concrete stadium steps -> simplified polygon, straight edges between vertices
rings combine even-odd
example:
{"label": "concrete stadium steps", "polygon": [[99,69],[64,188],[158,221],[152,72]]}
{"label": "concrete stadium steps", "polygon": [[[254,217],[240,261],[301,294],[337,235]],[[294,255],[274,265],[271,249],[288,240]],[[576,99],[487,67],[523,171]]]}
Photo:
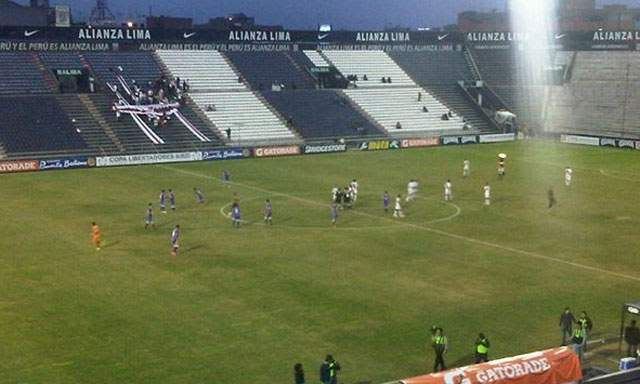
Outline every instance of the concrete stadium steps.
{"label": "concrete stadium steps", "polygon": [[[248,91],[243,92],[233,91],[224,92],[192,93],[190,96],[203,112],[221,133],[225,134],[226,129],[231,129],[231,142],[256,142],[261,140],[272,141],[292,141],[297,140],[296,136],[273,111],[254,94]],[[215,110],[207,110],[210,106]]]}
{"label": "concrete stadium steps", "polygon": [[462,93],[458,85],[458,81],[472,81],[474,76],[470,70],[463,52],[458,51],[436,52],[393,52],[388,54],[413,80],[425,89],[449,109],[461,116],[474,128],[483,131],[491,131],[492,129],[483,116]]}
{"label": "concrete stadium steps", "polygon": [[[379,124],[385,128],[390,135],[421,134],[427,134],[435,132],[461,131],[463,127],[462,117],[455,115],[448,121],[441,120],[442,114],[447,113],[448,109],[425,90],[418,87],[408,88],[389,88],[345,90],[344,93],[356,103]],[[420,91],[423,99],[418,103],[417,96]],[[401,130],[395,129],[398,121],[402,126]],[[422,107],[426,106],[429,112],[423,112]]]}
{"label": "concrete stadium steps", "polygon": [[578,52],[575,62],[571,81],[563,86],[551,87],[546,118],[546,126],[548,130],[559,132],[570,132],[600,135],[640,137],[640,66],[640,52]]}
{"label": "concrete stadium steps", "polygon": [[182,51],[160,50],[155,52],[174,77],[180,77],[182,81],[186,79],[190,86],[190,92],[201,92],[235,90],[247,90],[247,87],[242,83],[238,82],[239,74],[235,72],[221,53],[216,51]]}
{"label": "concrete stadium steps", "polygon": [[268,102],[276,108],[282,115],[292,118],[294,129],[307,139],[356,137],[367,136],[381,136],[385,134],[383,129],[358,110],[356,106],[339,90],[299,90],[280,92],[267,91],[262,93]]}
{"label": "concrete stadium steps", "polygon": [[[350,51],[326,50],[321,53],[328,58],[333,65],[346,77],[350,75],[358,75],[357,87],[361,88],[372,88],[383,87],[385,88],[398,87],[416,86],[415,82],[383,51]],[[392,82],[388,84],[381,81],[382,77],[387,78],[391,78]],[[369,79],[366,81],[362,80],[364,75]]]}
{"label": "concrete stadium steps", "polygon": [[117,137],[111,132],[106,122],[100,117],[91,114],[85,105],[88,99],[87,95],[65,94],[55,96],[61,107],[72,120],[73,124],[76,129],[80,130],[80,134],[91,149],[92,155],[105,155],[118,154],[124,152],[124,148]]}
{"label": "concrete stadium steps", "polygon": [[124,71],[124,77],[129,81],[135,80],[141,87],[145,88],[148,82],[155,82],[161,75],[161,70],[155,60],[152,52],[85,52],[80,55],[80,61],[88,63],[98,79],[104,83],[109,82],[116,85],[115,76],[112,70],[122,67]]}
{"label": "concrete stadium steps", "polygon": [[330,63],[325,60],[324,58],[318,51],[314,50],[305,50],[303,52],[313,65],[317,67],[325,67],[330,66]]}

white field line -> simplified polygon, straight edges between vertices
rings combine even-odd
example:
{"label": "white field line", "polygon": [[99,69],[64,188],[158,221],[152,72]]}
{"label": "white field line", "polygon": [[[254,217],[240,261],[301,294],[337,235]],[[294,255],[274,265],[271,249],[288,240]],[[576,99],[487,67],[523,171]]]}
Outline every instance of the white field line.
{"label": "white field line", "polygon": [[[403,225],[409,227],[422,230],[445,237],[447,237],[477,245],[500,250],[535,259],[548,261],[592,272],[601,275],[603,274],[623,279],[640,282],[640,277],[608,270],[601,268],[570,261],[516,248],[453,233],[437,229],[423,225],[405,222],[399,222],[395,219],[377,216],[362,212],[354,211],[354,214],[377,219],[385,220]],[[291,195],[254,186],[232,182],[230,184],[249,189],[277,196],[285,197],[309,204],[321,206],[327,206],[325,204]],[[205,178],[209,179],[210,177],[200,173],[192,172],[168,166],[158,166],[166,169],[196,177]]]}

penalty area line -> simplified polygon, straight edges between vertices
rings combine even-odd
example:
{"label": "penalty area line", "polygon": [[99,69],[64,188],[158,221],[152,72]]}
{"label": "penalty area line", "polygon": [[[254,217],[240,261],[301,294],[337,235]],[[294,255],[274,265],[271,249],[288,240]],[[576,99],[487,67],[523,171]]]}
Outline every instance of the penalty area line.
{"label": "penalty area line", "polygon": [[[449,232],[423,225],[405,222],[399,222],[394,219],[374,215],[363,212],[355,211],[353,213],[361,216],[379,219],[392,222],[409,227],[422,230],[445,237],[447,237],[477,245],[500,250],[535,259],[548,261],[596,273],[600,275],[605,274],[614,277],[640,282],[640,277],[617,272],[597,267],[587,265],[537,253],[478,239]],[[270,190],[263,188],[245,184],[233,182],[229,182],[229,184],[270,194],[289,198],[314,205],[323,206],[327,206],[325,204],[280,192]],[[157,166],[176,172],[209,179],[209,177],[200,173],[192,172],[168,166]]]}

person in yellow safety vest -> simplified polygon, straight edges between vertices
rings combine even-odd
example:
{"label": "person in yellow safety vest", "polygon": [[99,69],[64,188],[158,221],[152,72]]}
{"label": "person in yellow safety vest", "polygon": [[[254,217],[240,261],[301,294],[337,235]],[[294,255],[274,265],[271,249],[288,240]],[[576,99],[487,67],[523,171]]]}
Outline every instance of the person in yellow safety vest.
{"label": "person in yellow safety vest", "polygon": [[583,349],[586,353],[587,347],[587,342],[593,326],[593,324],[591,320],[588,316],[586,312],[587,311],[582,311],[580,318],[577,321],[578,325],[583,329],[583,344],[582,342]]}
{"label": "person in yellow safety vest", "polygon": [[572,340],[571,340],[574,351],[578,356],[581,362],[584,358],[584,350],[583,346],[584,338],[584,334],[585,330],[580,326],[574,330]]}
{"label": "person in yellow safety vest", "polygon": [[447,346],[448,344],[446,336],[444,336],[443,328],[437,328],[435,334],[432,339],[432,345],[436,354],[434,365],[434,372],[437,372],[446,370],[446,366],[444,360],[444,355],[447,351]]}
{"label": "person in yellow safety vest", "polygon": [[475,363],[477,364],[489,361],[488,354],[490,346],[490,342],[483,333],[479,333],[477,340],[475,342]]}

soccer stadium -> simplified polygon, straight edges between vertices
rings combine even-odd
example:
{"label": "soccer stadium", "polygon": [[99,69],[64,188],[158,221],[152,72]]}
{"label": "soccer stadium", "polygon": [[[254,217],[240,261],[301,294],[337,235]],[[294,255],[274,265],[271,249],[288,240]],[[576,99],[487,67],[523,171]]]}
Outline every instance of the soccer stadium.
{"label": "soccer stadium", "polygon": [[[218,4],[152,2],[130,1],[129,7],[149,7],[149,14],[136,16],[118,9],[125,4],[100,0],[88,3],[0,0],[0,218],[0,383],[126,383],[517,384],[640,383],[640,289],[640,224],[637,213],[640,179],[640,2],[580,0],[377,1],[368,13],[361,1],[222,1]],[[330,12],[354,7],[351,15]],[[225,14],[230,3],[240,12]]]}

